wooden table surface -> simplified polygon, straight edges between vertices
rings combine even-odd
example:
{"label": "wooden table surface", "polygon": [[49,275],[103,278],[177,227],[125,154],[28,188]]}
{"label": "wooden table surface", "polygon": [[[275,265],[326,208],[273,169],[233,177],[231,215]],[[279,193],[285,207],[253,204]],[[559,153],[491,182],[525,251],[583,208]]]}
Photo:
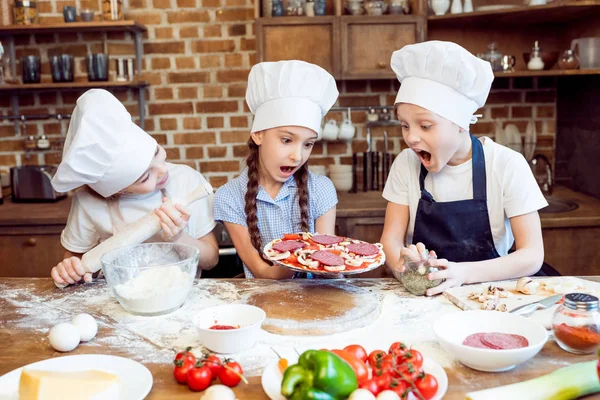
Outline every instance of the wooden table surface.
{"label": "wooden table surface", "polygon": [[[99,281],[90,286],[70,287],[64,290],[57,290],[50,279],[37,279],[5,278],[0,280],[0,375],[27,364],[50,358],[76,354],[106,354],[122,356],[141,362],[151,371],[155,382],[147,399],[182,398],[199,398],[199,394],[191,392],[186,386],[176,384],[172,376],[173,367],[168,356],[160,362],[149,361],[148,352],[164,352],[160,341],[139,330],[123,330],[129,321],[138,321],[145,317],[125,318],[120,319],[106,310],[120,307],[112,298],[105,282]],[[444,367],[449,379],[449,387],[445,399],[463,399],[468,391],[503,385],[536,377],[572,363],[596,359],[596,355],[578,356],[562,351],[551,338],[536,357],[508,372],[498,373],[486,373],[472,370],[451,359],[450,355],[438,348],[446,360]],[[343,280],[346,284],[366,288],[385,297],[385,304],[392,304],[394,315],[405,313],[406,318],[400,318],[398,324],[387,321],[388,326],[397,326],[396,340],[401,340],[410,335],[410,328],[416,326],[425,327],[437,317],[448,312],[460,312],[441,296],[434,298],[417,298],[405,291],[397,281],[390,279],[369,280],[365,279]],[[192,318],[194,310],[204,307],[200,303],[211,305],[235,301],[235,296],[223,297],[225,292],[232,294],[264,290],[278,284],[274,281],[262,280],[199,280],[191,292],[205,293],[201,297],[189,298],[181,309],[171,314],[169,318]],[[85,310],[95,316],[100,325],[98,336],[89,343],[81,345],[72,352],[65,354],[56,352],[48,345],[47,332],[51,326]],[[240,384],[235,390],[239,400],[252,400],[267,399],[260,385],[260,371],[252,371],[249,385]],[[297,346],[304,338],[287,338],[279,336],[279,346]],[[315,337],[314,346],[327,345],[327,337]],[[431,338],[433,334],[426,330],[424,335],[433,349],[437,344]],[[385,335],[391,332],[374,329],[369,335]],[[428,311],[419,315],[412,312],[424,305]],[[135,346],[143,341],[145,352],[137,351]],[[350,339],[354,336],[351,330],[345,337]],[[382,309],[380,320],[387,315]],[[97,300],[92,304],[90,298],[95,296]],[[380,348],[390,344],[383,341]],[[265,334],[274,339],[277,335]],[[425,346],[425,341],[415,347]],[[437,360],[440,364],[444,364],[444,360]],[[166,317],[149,317],[158,319]],[[121,336],[119,341],[115,334]]]}

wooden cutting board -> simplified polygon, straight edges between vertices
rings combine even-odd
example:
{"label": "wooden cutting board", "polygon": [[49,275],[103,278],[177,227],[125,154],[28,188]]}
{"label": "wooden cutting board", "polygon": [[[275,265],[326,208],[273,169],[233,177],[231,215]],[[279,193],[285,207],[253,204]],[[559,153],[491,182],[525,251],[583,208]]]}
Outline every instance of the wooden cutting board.
{"label": "wooden cutting board", "polygon": [[[475,300],[469,300],[468,298],[471,293],[483,293],[490,284],[504,289],[510,292],[512,296],[500,299],[500,304],[504,303],[509,311],[519,306],[535,302],[556,294],[561,291],[574,292],[582,292],[591,294],[600,297],[600,283],[589,281],[583,279],[572,277],[532,277],[541,284],[536,293],[531,295],[522,294],[516,290],[516,280],[486,283],[477,284],[451,288],[444,292],[444,296],[450,300],[455,305],[464,310],[477,310],[481,309],[482,304]],[[551,322],[554,312],[558,306],[558,304],[543,310],[539,310],[530,315],[529,318],[533,319],[544,325],[547,329],[551,329]],[[546,290],[546,284],[555,288]]]}
{"label": "wooden cutting board", "polygon": [[339,282],[333,282],[325,280],[298,280],[291,282],[286,282],[249,293],[242,298],[242,302],[259,307],[265,311],[267,317],[261,328],[272,333],[286,335],[307,335],[314,336],[331,334],[358,328],[368,325],[378,317],[380,312],[380,301],[378,296],[366,289]]}

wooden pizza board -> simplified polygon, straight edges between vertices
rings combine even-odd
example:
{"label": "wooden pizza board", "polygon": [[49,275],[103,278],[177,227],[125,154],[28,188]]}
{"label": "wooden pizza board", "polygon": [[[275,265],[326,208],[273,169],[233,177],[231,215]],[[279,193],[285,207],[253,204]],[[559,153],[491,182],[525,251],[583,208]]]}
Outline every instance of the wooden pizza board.
{"label": "wooden pizza board", "polygon": [[266,312],[267,317],[262,326],[264,330],[272,333],[284,335],[307,335],[311,336],[326,335],[362,327],[372,323],[380,314],[380,301],[378,296],[366,289],[349,285],[345,283],[325,280],[309,280],[299,279],[291,282],[283,282],[277,285],[249,293],[242,298],[242,302],[259,307]]}
{"label": "wooden pizza board", "polygon": [[[519,306],[535,302],[556,294],[558,294],[553,291],[544,290],[541,284],[536,293],[531,295],[522,294],[516,290],[516,284],[517,280],[484,283],[451,288],[444,292],[444,296],[450,300],[455,305],[463,310],[480,310],[482,304],[475,300],[469,300],[468,297],[472,292],[481,293],[491,284],[498,287],[502,287],[512,293],[511,297],[500,299],[500,304],[504,303],[509,311]],[[564,287],[574,288],[571,292],[579,292],[588,293],[600,297],[600,283],[590,281],[573,277],[533,277],[532,279],[536,280],[541,283],[546,283],[554,285],[560,285]],[[539,322],[550,330],[552,317],[558,306],[558,304],[543,310],[537,310],[528,317]]]}

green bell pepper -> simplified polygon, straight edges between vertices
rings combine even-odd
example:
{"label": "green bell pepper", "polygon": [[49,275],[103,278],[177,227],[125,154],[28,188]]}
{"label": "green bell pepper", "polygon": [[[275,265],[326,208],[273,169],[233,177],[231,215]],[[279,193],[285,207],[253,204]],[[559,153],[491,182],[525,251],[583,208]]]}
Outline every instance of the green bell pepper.
{"label": "green bell pepper", "polygon": [[281,390],[282,395],[291,400],[338,400],[347,398],[358,386],[356,375],[350,365],[333,353],[320,350],[308,350],[300,355],[298,363],[287,368],[284,373]]}

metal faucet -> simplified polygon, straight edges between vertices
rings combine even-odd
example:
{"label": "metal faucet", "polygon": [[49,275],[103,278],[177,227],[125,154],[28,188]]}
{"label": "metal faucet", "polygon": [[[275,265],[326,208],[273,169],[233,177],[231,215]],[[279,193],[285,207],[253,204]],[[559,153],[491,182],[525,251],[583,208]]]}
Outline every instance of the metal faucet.
{"label": "metal faucet", "polygon": [[[552,169],[549,160],[545,156],[541,154],[536,154],[530,162],[530,163],[534,176],[542,191],[544,196],[548,196],[552,194],[553,184],[553,180]],[[542,168],[541,175],[535,172]]]}

